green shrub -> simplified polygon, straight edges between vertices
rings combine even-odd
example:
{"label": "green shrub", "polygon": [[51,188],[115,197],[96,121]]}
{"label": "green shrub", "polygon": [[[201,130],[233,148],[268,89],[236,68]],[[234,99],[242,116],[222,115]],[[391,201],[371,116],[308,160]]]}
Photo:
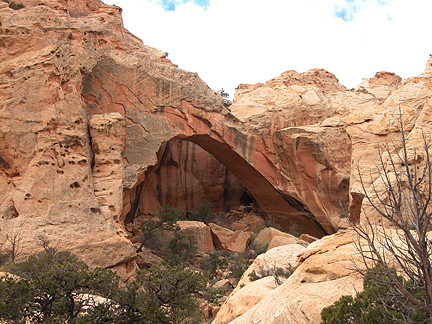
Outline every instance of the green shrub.
{"label": "green shrub", "polygon": [[[421,310],[414,307],[406,308],[406,302],[402,304],[397,300],[392,298],[397,288],[390,283],[389,279],[383,274],[380,279],[383,283],[387,282],[388,284],[378,286],[376,283],[366,277],[364,279],[364,291],[356,294],[354,298],[351,296],[343,296],[332,305],[325,308],[321,311],[322,324],[347,324],[351,323],[368,324],[383,324],[400,322],[403,323],[429,323],[425,315]],[[416,295],[421,297],[421,292],[416,285],[410,280],[408,281],[397,275],[398,280],[404,283],[405,287]],[[380,268],[373,268],[369,271],[374,271]],[[396,274],[394,268],[392,273]]]}
{"label": "green shrub", "polygon": [[258,280],[265,277],[269,276],[273,276],[275,278],[276,282],[279,286],[280,282],[281,284],[280,277],[286,278],[286,279],[290,277],[293,273],[294,271],[290,264],[286,267],[276,267],[276,265],[271,265],[273,266],[267,267],[260,266],[257,272],[254,270],[250,273],[249,274],[249,279],[252,281]]}
{"label": "green shrub", "polygon": [[9,259],[9,256],[6,254],[4,254],[0,253],[0,269],[6,264]]}
{"label": "green shrub", "polygon": [[186,214],[186,219],[193,221],[198,221],[203,222],[207,224],[211,222],[214,214],[212,210],[212,206],[210,202],[206,204],[202,204],[196,212],[191,212]]}
{"label": "green shrub", "polygon": [[198,273],[180,266],[172,266],[159,264],[153,266],[148,269],[138,270],[136,275],[136,279],[127,285],[121,290],[116,298],[118,305],[117,311],[113,312],[111,317],[109,323],[153,323],[157,324],[161,323],[200,323],[200,319],[199,306],[194,296],[203,292],[206,288],[207,281],[205,277]]}
{"label": "green shrub", "polygon": [[6,319],[18,316],[20,320],[25,318],[31,322],[46,322],[71,323],[78,320],[84,309],[95,304],[95,294],[109,295],[116,289],[119,278],[110,270],[99,268],[93,270],[75,256],[68,252],[59,252],[52,248],[48,248],[42,252],[31,256],[25,262],[8,265],[8,271],[18,276],[20,280],[5,279],[1,281],[2,289],[2,303],[1,318]]}
{"label": "green shrub", "polygon": [[247,269],[252,262],[252,260],[245,258],[243,254],[237,253],[233,253],[229,260],[229,264],[228,269],[229,273],[229,277],[233,278],[236,282],[238,282],[243,274]]}
{"label": "green shrub", "polygon": [[215,92],[220,95],[221,95],[221,98],[222,96],[224,102],[229,104],[233,103],[229,100],[229,94],[222,88],[219,90]]}
{"label": "green shrub", "polygon": [[256,257],[257,256],[266,252],[268,248],[269,244],[268,242],[264,243],[255,242],[254,240],[253,245],[255,253]]}
{"label": "green shrub", "polygon": [[203,295],[203,298],[210,303],[212,303],[216,305],[220,305],[219,301],[218,300],[222,297],[224,296],[224,290],[221,288],[217,288],[210,286],[206,288]]}
{"label": "green shrub", "polygon": [[216,271],[219,270],[224,271],[228,268],[229,262],[227,258],[222,255],[221,251],[216,251],[214,252],[209,254],[205,256],[201,259],[201,263],[203,271],[204,274],[207,278],[212,279],[216,277]]}
{"label": "green shrub", "polygon": [[187,236],[181,233],[179,229],[174,229],[174,236],[167,245],[163,247],[161,251],[164,259],[164,262],[172,266],[186,263],[191,261],[194,257],[197,252],[195,240],[191,236]]}
{"label": "green shrub", "polygon": [[180,229],[176,221],[185,220],[185,216],[180,210],[172,208],[168,205],[164,205],[159,213],[158,217],[153,219],[148,220],[143,222],[139,228],[143,236],[143,240],[140,246],[137,250],[139,253],[145,245],[155,250],[159,250],[162,248],[162,244],[160,235],[162,231],[172,232],[181,230]]}
{"label": "green shrub", "polygon": [[[207,288],[207,279],[201,274],[179,265],[158,264],[146,269],[137,271],[135,279],[119,289],[119,277],[112,271],[101,268],[91,269],[74,255],[68,252],[59,252],[52,248],[29,257],[25,262],[9,265],[8,271],[20,277],[14,280],[10,275],[0,280],[0,319],[13,323],[149,323],[159,324],[180,323],[200,323],[200,314],[196,296],[200,295],[213,301],[219,297],[219,291]],[[107,298],[105,302],[97,303],[97,295]]]}
{"label": "green shrub", "polygon": [[9,277],[0,279],[0,318],[8,322],[15,323],[20,323],[24,317],[26,313],[26,308],[32,304],[33,300],[34,292],[33,288],[28,280],[21,280],[17,281]]}
{"label": "green shrub", "polygon": [[238,282],[243,274],[247,269],[252,262],[252,260],[245,255],[247,254],[241,254],[236,252],[220,250],[204,256],[201,260],[202,267],[204,275],[211,280],[216,277],[216,270],[220,269],[221,270],[226,273],[227,277],[233,279]]}

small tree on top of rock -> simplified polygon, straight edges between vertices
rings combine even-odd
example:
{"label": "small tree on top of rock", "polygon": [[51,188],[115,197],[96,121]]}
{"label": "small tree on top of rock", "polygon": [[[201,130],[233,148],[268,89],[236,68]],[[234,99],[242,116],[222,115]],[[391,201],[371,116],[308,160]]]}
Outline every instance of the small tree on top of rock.
{"label": "small tree on top of rock", "polygon": [[222,87],[220,90],[216,91],[216,93],[222,96],[224,102],[229,104],[233,103],[229,100],[229,93],[227,93]]}

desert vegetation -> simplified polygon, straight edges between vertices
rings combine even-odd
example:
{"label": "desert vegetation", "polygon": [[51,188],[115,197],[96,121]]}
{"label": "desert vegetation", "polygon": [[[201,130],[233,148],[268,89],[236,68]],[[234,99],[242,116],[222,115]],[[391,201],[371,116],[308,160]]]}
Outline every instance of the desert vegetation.
{"label": "desert vegetation", "polygon": [[6,270],[6,275],[0,281],[0,318],[12,323],[184,323],[200,323],[199,305],[196,296],[205,296],[207,288],[207,279],[200,273],[187,268],[182,265],[172,265],[165,263],[156,264],[149,268],[137,270],[134,280],[122,285],[118,276],[112,270],[101,268],[91,269],[71,253],[48,247],[41,252],[31,256],[26,261],[18,263],[8,262],[9,258],[2,255],[2,263]]}
{"label": "desert vegetation", "polygon": [[[214,217],[209,206],[203,206],[196,212],[187,214],[165,205],[157,216],[142,222],[139,228],[142,238],[141,243],[137,245],[137,253],[147,248],[160,257],[160,261],[148,267],[137,270],[133,278],[124,283],[113,270],[102,268],[90,268],[76,256],[66,251],[60,251],[50,246],[48,239],[40,238],[41,251],[26,258],[21,258],[21,237],[20,233],[8,237],[8,243],[0,255],[0,268],[5,272],[0,281],[0,319],[15,323],[200,323],[204,321],[200,307],[203,302],[214,305],[220,305],[221,299],[228,291],[213,285],[223,278],[232,289],[257,255],[265,252],[268,246],[253,241],[244,253],[222,250],[206,253],[197,254],[196,243],[193,238],[182,233],[177,221],[187,219],[208,222]],[[269,268],[265,271],[254,273],[255,277],[273,276],[277,279],[281,276],[287,277],[292,269]]]}
{"label": "desert vegetation", "polygon": [[432,211],[432,164],[430,154],[430,139],[423,133],[420,143],[416,148],[408,145],[408,141],[401,121],[400,146],[395,143],[382,147],[379,154],[380,158],[377,168],[379,176],[370,189],[366,188],[367,179],[359,173],[365,202],[371,206],[373,217],[366,212],[361,222],[353,222],[352,227],[359,237],[357,248],[364,263],[356,265],[356,270],[364,276],[364,291],[359,293],[354,297],[344,296],[333,305],[322,311],[323,323],[432,323],[432,282],[431,261],[432,243],[430,234]]}

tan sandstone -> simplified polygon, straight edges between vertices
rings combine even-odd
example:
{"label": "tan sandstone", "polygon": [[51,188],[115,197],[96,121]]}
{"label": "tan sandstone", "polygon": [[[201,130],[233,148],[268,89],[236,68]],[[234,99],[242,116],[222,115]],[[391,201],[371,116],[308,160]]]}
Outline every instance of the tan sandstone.
{"label": "tan sandstone", "polygon": [[[286,233],[272,227],[268,227],[259,232],[254,241],[254,242],[259,243],[263,245],[271,244],[271,243],[275,237],[282,237],[286,238],[286,240],[287,244],[299,244],[305,246],[309,245],[308,244],[308,243],[302,240],[301,240],[293,235]],[[267,248],[270,249],[270,246]]]}
{"label": "tan sandstone", "polygon": [[203,252],[210,252],[210,253],[214,251],[214,247],[212,235],[211,230],[209,226],[201,222],[195,221],[179,221],[177,223],[181,230],[182,234],[186,235],[191,237],[196,245],[197,251],[198,253]]}
{"label": "tan sandstone", "polygon": [[344,231],[324,238],[315,242],[300,254],[297,260],[301,262],[294,272],[283,284],[272,291],[257,304],[241,316],[229,323],[250,323],[274,324],[287,323],[321,323],[321,318],[320,314],[323,307],[330,305],[344,295],[353,295],[363,289],[363,279],[354,270],[353,260],[362,262],[356,253],[356,249],[353,243],[355,239],[355,233],[348,231]]}

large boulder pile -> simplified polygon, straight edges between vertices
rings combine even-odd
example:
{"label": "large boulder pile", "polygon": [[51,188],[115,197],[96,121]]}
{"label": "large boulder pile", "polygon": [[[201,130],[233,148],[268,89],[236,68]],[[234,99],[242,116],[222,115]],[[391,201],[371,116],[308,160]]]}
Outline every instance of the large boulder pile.
{"label": "large boulder pile", "polygon": [[[241,323],[261,323],[265,324],[288,323],[321,323],[320,313],[323,308],[332,304],[343,295],[353,295],[363,290],[363,278],[355,270],[355,263],[361,267],[362,261],[354,244],[357,240],[356,235],[353,231],[342,231],[310,244],[307,248],[296,244],[278,247],[270,250],[266,253],[259,256],[247,271],[240,281],[239,284],[222,306],[212,324]],[[259,264],[266,266],[273,264],[282,265],[291,264],[295,269],[294,273],[279,286],[275,285],[275,280],[272,275],[252,282],[247,278],[252,269],[257,269]],[[251,292],[256,294],[255,298],[250,297]]]}

